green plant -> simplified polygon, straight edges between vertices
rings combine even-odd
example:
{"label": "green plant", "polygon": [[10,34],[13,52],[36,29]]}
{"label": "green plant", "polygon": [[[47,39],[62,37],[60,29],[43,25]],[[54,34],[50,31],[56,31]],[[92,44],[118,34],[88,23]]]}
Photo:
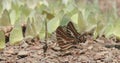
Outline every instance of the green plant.
{"label": "green plant", "polygon": [[5,36],[4,31],[0,30],[0,49],[6,48],[5,47]]}

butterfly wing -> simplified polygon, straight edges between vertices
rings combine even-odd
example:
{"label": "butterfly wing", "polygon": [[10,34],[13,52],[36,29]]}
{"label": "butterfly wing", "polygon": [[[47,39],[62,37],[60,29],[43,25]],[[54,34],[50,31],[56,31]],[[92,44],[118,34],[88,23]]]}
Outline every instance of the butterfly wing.
{"label": "butterfly wing", "polygon": [[59,26],[56,31],[56,36],[58,41],[62,41],[62,42],[66,43],[70,41],[73,41],[73,39],[68,37],[66,31],[62,28],[64,27]]}
{"label": "butterfly wing", "polygon": [[85,40],[84,35],[80,35],[75,28],[72,22],[70,21],[67,25],[67,33],[69,36],[74,38],[76,42],[85,42]]}
{"label": "butterfly wing", "polygon": [[56,35],[57,41],[59,45],[59,47],[63,50],[68,49],[70,45],[70,42],[73,42],[74,40],[75,39],[71,38],[68,37],[66,31],[62,28],[64,27],[59,26],[56,30]]}
{"label": "butterfly wing", "polygon": [[80,35],[75,28],[72,22],[69,22],[65,28],[61,26],[60,26],[56,29],[56,33],[57,41],[59,45],[59,48],[60,46],[61,50],[65,50],[70,48],[74,46],[74,44],[77,44],[78,42],[82,42],[82,41],[84,38],[84,36]]}
{"label": "butterfly wing", "polygon": [[76,37],[80,35],[75,28],[72,22],[70,21],[67,25],[67,30],[68,34],[74,36],[72,37]]}

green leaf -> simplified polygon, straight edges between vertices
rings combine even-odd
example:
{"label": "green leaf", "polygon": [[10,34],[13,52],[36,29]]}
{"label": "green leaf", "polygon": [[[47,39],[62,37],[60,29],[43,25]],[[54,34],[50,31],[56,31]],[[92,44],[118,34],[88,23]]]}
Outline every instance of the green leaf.
{"label": "green leaf", "polygon": [[1,29],[0,32],[0,50],[4,48],[5,48],[5,35],[3,31]]}
{"label": "green leaf", "polygon": [[2,0],[3,8],[9,10],[11,9],[11,0]]}
{"label": "green leaf", "polygon": [[71,18],[72,22],[75,22],[73,23],[78,24],[78,13],[74,14]]}
{"label": "green leaf", "polygon": [[[21,16],[25,18],[26,16],[24,17],[24,13],[22,12],[22,9],[20,9],[21,8],[21,5],[20,4],[18,4],[18,1],[12,2],[12,8],[10,12],[10,19],[11,19],[11,23],[13,25],[15,24],[15,21],[19,21],[19,19]],[[23,14],[22,13],[23,13]],[[26,21],[26,20],[25,20]]]}
{"label": "green leaf", "polygon": [[72,3],[68,5],[66,5],[68,6],[63,9],[65,13],[71,12],[71,11],[75,9],[74,5]]}
{"label": "green leaf", "polygon": [[45,39],[45,28],[43,26],[39,34],[39,38],[41,39]]}
{"label": "green leaf", "polygon": [[95,17],[95,14],[91,13],[88,15],[87,22],[87,26],[86,31],[88,32],[93,30],[96,26],[97,21]]}
{"label": "green leaf", "polygon": [[75,5],[80,11],[85,10],[86,6],[85,8],[86,5],[84,1],[85,0],[74,0],[75,4]]}
{"label": "green leaf", "polygon": [[34,9],[40,13],[44,12],[42,11],[47,11],[44,9],[48,8],[43,4],[38,4],[40,5],[36,5],[38,6]]}
{"label": "green leaf", "polygon": [[54,15],[47,12],[48,11],[43,11],[42,14],[45,15],[43,14],[47,15],[47,19],[52,20],[50,19],[54,18]]}
{"label": "green leaf", "polygon": [[60,25],[64,26],[68,24],[67,23],[70,21],[70,17],[68,15],[64,15],[62,18],[61,23],[60,21]]}
{"label": "green leaf", "polygon": [[36,33],[36,34],[40,34],[39,33],[42,27],[42,22],[37,20],[32,22],[34,23],[32,24],[35,29]]}
{"label": "green leaf", "polygon": [[3,10],[2,1],[3,0],[0,0],[0,15],[2,11]]}
{"label": "green leaf", "polygon": [[113,35],[115,35],[119,40],[120,38],[120,26],[119,22],[120,24],[120,19],[118,19],[118,20],[115,24],[114,28],[112,29],[113,31]]}
{"label": "green leaf", "polygon": [[[48,6],[47,12],[48,12],[54,15],[58,14],[62,9],[63,11],[63,7],[64,7],[61,2],[61,0],[49,0],[51,1],[47,0],[48,4],[49,8]],[[57,9],[57,10],[56,11],[56,9]]]}
{"label": "green leaf", "polygon": [[2,15],[0,19],[0,26],[10,26],[11,24],[9,14],[7,10],[4,10]]}
{"label": "green leaf", "polygon": [[113,36],[114,28],[113,24],[109,24],[105,26],[106,28],[104,33],[107,38],[111,37],[112,34]]}
{"label": "green leaf", "polygon": [[52,19],[48,22],[47,26],[48,24],[48,32],[50,33],[54,32],[59,25],[59,21],[60,23],[59,18],[56,17]]}
{"label": "green leaf", "polygon": [[[24,17],[23,14],[22,9],[20,9],[22,5],[22,2],[20,5],[20,1],[16,0],[14,1],[12,1],[12,8],[10,12],[10,14],[11,24],[14,25],[16,21],[19,21],[19,19],[21,16]],[[21,19],[22,19],[22,18],[21,17]]]}
{"label": "green leaf", "polygon": [[16,13],[13,9],[10,13],[11,24],[14,25],[17,17],[16,14]]}
{"label": "green leaf", "polygon": [[10,33],[10,44],[13,45],[18,43],[23,40],[23,38],[22,29],[20,25],[16,25]]}
{"label": "green leaf", "polygon": [[89,25],[96,25],[97,22],[95,14],[91,13],[88,15],[87,21]]}
{"label": "green leaf", "polygon": [[12,10],[16,10],[14,11],[19,12],[20,8],[19,10],[20,6],[17,1],[12,1]]}
{"label": "green leaf", "polygon": [[78,17],[78,23],[79,31],[81,32],[85,31],[86,27],[86,23],[81,12],[77,13],[79,14]]}
{"label": "green leaf", "polygon": [[103,22],[99,21],[96,25],[96,27],[94,33],[94,38],[98,38],[97,37],[102,35],[103,33],[102,32],[104,28],[104,26]]}
{"label": "green leaf", "polygon": [[31,22],[30,19],[27,20],[26,30],[25,34],[26,38],[34,38],[37,34],[34,26],[33,19]]}
{"label": "green leaf", "polygon": [[27,0],[26,3],[26,4],[30,9],[34,9],[36,7],[39,0],[30,0],[32,1]]}
{"label": "green leaf", "polygon": [[43,23],[45,19],[45,17],[39,13],[36,12],[34,16],[34,23],[35,29],[37,34],[39,34],[42,28],[43,25],[44,27]]}
{"label": "green leaf", "polygon": [[32,10],[27,7],[28,6],[23,5],[25,6],[21,6],[20,9],[23,15],[28,16],[29,16],[29,15],[31,11]]}
{"label": "green leaf", "polygon": [[67,5],[69,0],[62,0],[62,3],[66,5]]}

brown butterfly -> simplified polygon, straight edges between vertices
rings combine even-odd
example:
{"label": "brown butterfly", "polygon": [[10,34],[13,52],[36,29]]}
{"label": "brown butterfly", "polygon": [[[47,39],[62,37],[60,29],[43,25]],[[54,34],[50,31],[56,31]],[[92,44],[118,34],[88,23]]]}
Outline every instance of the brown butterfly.
{"label": "brown butterfly", "polygon": [[72,22],[70,21],[67,25],[66,27],[59,26],[56,30],[56,34],[57,40],[58,43],[60,48],[62,49],[60,50],[65,50],[70,48],[73,47],[75,47],[73,46],[81,42],[85,42],[85,40],[86,40],[84,36],[78,33],[74,26]]}

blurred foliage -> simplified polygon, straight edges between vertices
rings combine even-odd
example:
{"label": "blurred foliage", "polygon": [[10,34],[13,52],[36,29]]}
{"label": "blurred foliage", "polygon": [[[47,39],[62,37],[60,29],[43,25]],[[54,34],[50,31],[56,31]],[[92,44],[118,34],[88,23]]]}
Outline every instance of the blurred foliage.
{"label": "blurred foliage", "polygon": [[11,24],[9,14],[7,10],[4,10],[1,16],[0,21],[0,26],[10,26]]}
{"label": "blurred foliage", "polygon": [[[87,32],[88,32],[94,29],[94,38],[104,35],[108,38],[114,35],[120,38],[120,32],[119,34],[120,28],[119,30],[120,24],[119,24],[120,19],[117,14],[116,2],[111,2],[113,3],[112,6],[113,6],[112,9],[104,13],[101,12],[98,4],[98,0],[93,1],[92,3],[84,2],[84,0],[30,0],[32,1],[28,0],[0,0],[0,28],[8,26],[13,26],[13,29],[10,34],[10,42],[14,44],[15,43],[19,41],[23,40],[22,31],[20,25],[26,24],[26,30],[24,39],[29,38],[34,38],[35,36],[39,36],[40,39],[44,39],[45,35],[45,21],[47,21],[48,34],[52,34],[56,29],[57,27],[61,25],[61,26],[65,25],[70,21],[72,21],[74,24],[76,28],[80,33]],[[4,39],[0,39],[0,45],[3,44],[2,46],[4,46],[3,42],[5,42]],[[1,38],[2,37],[4,37],[4,35],[1,31],[0,33]]]}
{"label": "blurred foliage", "polygon": [[18,43],[23,40],[23,38],[22,29],[20,25],[16,25],[10,33],[10,44],[13,45]]}
{"label": "blurred foliage", "polygon": [[5,35],[4,31],[0,30],[0,49],[6,48],[5,47]]}

